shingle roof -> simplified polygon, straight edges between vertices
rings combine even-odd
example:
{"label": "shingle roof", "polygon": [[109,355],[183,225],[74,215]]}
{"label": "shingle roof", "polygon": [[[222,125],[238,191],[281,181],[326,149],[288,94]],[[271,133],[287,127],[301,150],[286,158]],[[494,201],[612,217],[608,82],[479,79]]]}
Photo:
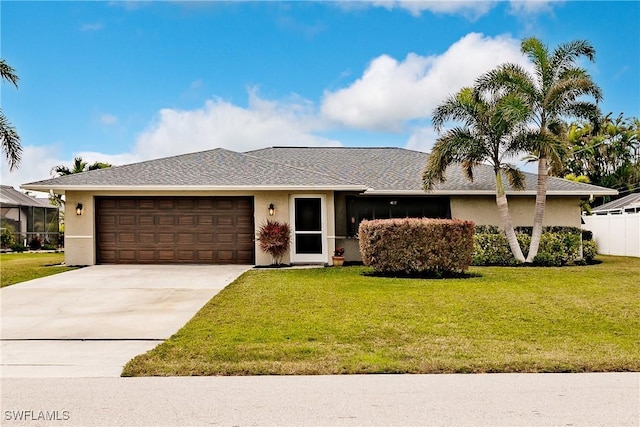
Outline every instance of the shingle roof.
{"label": "shingle roof", "polygon": [[322,186],[326,187],[350,185],[345,180],[283,164],[277,164],[272,161],[224,149],[218,149],[153,160],[63,176],[23,185],[24,188],[39,187],[64,188],[86,186],[130,186],[155,187],[198,186],[203,187],[248,186]]}
{"label": "shingle roof", "polygon": [[[421,175],[428,157],[426,153],[399,148],[302,147],[272,147],[241,153],[219,148],[212,150],[182,155],[55,178],[23,185],[29,189],[47,189],[114,188],[125,189],[133,186],[161,188],[167,187],[218,188],[291,188],[348,189],[373,193],[422,193]],[[468,193],[489,194],[495,192],[495,182],[492,167],[481,165],[475,170],[474,182],[469,182],[457,167],[448,168],[446,182],[435,186],[434,193]],[[549,178],[548,194],[617,194],[613,190],[556,178]],[[526,194],[535,194],[536,174],[526,174]]]}
{"label": "shingle roof", "polygon": [[14,187],[2,185],[0,188],[0,205],[8,207],[26,206],[27,207],[42,207],[54,209],[57,207],[51,205],[47,200],[42,200],[29,196],[14,189]]}
{"label": "shingle roof", "polygon": [[593,208],[591,212],[600,212],[616,210],[621,210],[625,208],[640,207],[640,193],[633,193],[628,195],[607,203]]}
{"label": "shingle roof", "polygon": [[[250,155],[283,163],[309,170],[340,177],[351,182],[358,182],[377,192],[422,192],[422,173],[429,154],[400,148],[299,147],[273,147],[248,152]],[[445,182],[434,187],[433,191],[449,193],[460,192],[476,192],[491,193],[495,192],[495,180],[493,169],[487,165],[480,165],[475,169],[472,183],[462,173],[460,167],[452,166],[447,170]],[[548,193],[585,194],[617,194],[614,190],[552,177],[548,179]],[[525,191],[535,194],[537,179],[535,174],[525,173]],[[513,192],[517,191],[507,185],[507,191]]]}

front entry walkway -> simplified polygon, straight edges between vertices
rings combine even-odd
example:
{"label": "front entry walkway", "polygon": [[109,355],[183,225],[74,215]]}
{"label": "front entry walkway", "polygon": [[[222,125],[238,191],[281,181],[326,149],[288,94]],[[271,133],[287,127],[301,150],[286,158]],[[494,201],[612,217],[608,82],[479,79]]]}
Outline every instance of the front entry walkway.
{"label": "front entry walkway", "polygon": [[128,360],[151,349],[176,332],[211,298],[252,266],[230,265],[149,265],[97,265],[38,279],[0,289],[1,306],[0,377],[117,377]]}

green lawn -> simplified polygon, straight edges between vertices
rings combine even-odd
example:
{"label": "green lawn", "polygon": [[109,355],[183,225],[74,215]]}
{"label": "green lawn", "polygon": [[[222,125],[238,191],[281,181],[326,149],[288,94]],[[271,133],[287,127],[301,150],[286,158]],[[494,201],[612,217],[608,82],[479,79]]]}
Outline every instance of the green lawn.
{"label": "green lawn", "polygon": [[1,287],[3,287],[29,280],[71,270],[71,267],[60,265],[64,260],[64,253],[14,253],[10,254],[0,254]]}
{"label": "green lawn", "polygon": [[125,366],[123,376],[286,374],[510,372],[640,371],[640,258],[602,257],[603,264],[580,267],[546,268],[472,268],[471,272],[481,276],[462,279],[399,279],[364,276],[366,268],[360,267],[290,270],[252,270],[215,296],[179,333],[146,354],[136,357]]}

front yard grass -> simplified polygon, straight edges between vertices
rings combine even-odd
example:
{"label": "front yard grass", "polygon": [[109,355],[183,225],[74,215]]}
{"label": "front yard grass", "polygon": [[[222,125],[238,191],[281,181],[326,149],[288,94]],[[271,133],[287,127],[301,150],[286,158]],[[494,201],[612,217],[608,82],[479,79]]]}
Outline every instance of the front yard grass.
{"label": "front yard grass", "polygon": [[73,268],[62,265],[64,259],[64,253],[13,253],[11,254],[0,254],[0,281],[1,287],[3,287],[30,280],[67,271]]}
{"label": "front yard grass", "polygon": [[463,279],[399,279],[364,276],[365,267],[282,270],[254,270],[245,274],[215,297],[184,327],[170,339],[150,351],[131,360],[124,368],[123,376],[405,373],[540,372],[640,371],[640,258],[602,257],[602,265],[554,268],[535,268],[475,267],[470,271],[480,276]]}

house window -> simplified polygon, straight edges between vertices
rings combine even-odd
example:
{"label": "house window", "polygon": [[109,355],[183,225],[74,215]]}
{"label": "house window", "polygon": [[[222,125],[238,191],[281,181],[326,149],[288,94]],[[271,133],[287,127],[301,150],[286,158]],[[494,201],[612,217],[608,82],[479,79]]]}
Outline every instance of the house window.
{"label": "house window", "polygon": [[451,219],[450,204],[449,197],[396,197],[354,196],[346,197],[347,211],[347,225],[348,235],[353,236],[357,235],[360,222],[365,219],[369,220],[378,219],[403,218],[432,218]]}

